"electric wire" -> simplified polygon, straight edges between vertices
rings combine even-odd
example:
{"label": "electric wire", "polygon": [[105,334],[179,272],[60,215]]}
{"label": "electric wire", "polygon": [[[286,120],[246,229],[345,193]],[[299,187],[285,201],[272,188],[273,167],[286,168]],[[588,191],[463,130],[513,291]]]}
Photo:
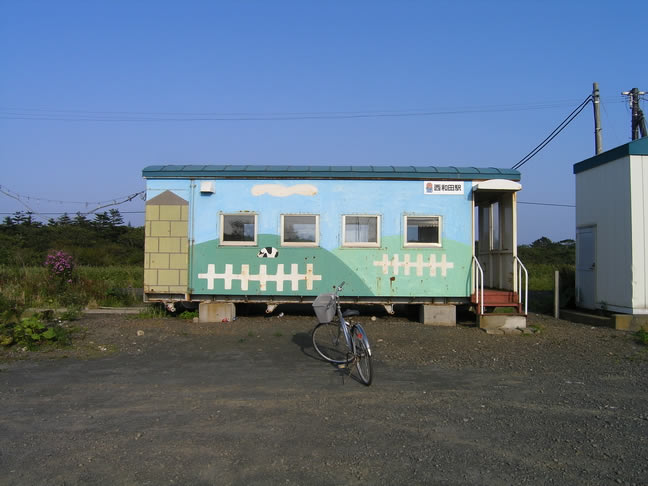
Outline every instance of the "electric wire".
{"label": "electric wire", "polygon": [[568,115],[547,137],[524,157],[511,168],[514,169],[518,169],[541,151],[545,147],[565,128],[582,112],[589,102],[593,100],[592,95],[588,95],[583,102]]}

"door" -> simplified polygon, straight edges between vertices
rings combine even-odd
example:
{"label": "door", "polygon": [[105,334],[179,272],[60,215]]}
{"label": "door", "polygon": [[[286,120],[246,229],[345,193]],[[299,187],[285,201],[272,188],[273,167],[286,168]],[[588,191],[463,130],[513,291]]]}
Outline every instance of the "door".
{"label": "door", "polygon": [[588,309],[592,309],[596,308],[596,226],[581,227],[577,229],[576,238],[576,302],[577,306]]}

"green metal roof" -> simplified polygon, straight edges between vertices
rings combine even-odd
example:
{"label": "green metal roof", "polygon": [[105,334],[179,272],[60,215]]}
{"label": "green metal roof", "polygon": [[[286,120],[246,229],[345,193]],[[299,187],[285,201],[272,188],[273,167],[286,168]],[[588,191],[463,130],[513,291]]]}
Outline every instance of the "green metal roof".
{"label": "green metal roof", "polygon": [[311,165],[307,166],[271,165],[155,165],[144,168],[142,173],[144,178],[158,178],[191,179],[201,178],[212,179],[357,179],[361,180],[372,179],[416,180],[440,179],[471,180],[503,179],[520,180],[520,172],[512,169],[466,167],[414,166],[323,166]]}
{"label": "green metal roof", "polygon": [[630,155],[648,155],[648,136],[640,139],[630,142],[577,163],[573,167],[573,173],[576,174]]}

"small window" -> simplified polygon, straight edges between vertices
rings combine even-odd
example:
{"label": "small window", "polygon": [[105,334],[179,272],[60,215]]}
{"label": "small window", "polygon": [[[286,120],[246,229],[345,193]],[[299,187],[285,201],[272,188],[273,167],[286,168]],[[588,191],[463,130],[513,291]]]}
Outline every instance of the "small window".
{"label": "small window", "polygon": [[221,245],[255,246],[257,243],[257,214],[221,214],[220,221],[220,231]]}
{"label": "small window", "polygon": [[281,215],[281,244],[284,246],[319,246],[319,215]]}
{"label": "small window", "polygon": [[405,225],[406,230],[405,239],[405,246],[416,247],[437,246],[441,246],[441,216],[405,216]]}
{"label": "small window", "polygon": [[343,246],[352,247],[380,247],[380,217],[375,215],[345,215],[343,218]]}

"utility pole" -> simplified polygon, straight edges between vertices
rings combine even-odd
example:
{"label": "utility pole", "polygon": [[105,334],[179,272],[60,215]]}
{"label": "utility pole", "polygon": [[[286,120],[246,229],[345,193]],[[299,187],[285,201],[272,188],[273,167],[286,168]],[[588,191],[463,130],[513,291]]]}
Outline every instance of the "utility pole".
{"label": "utility pole", "polygon": [[592,95],[593,103],[594,116],[595,130],[595,154],[597,155],[603,152],[602,142],[602,136],[600,120],[600,99],[598,83],[594,82],[593,85],[593,91]]}
{"label": "utility pole", "polygon": [[639,132],[641,132],[641,138],[648,136],[648,132],[644,115],[639,104],[640,96],[648,93],[641,91],[634,87],[631,91],[622,92],[622,95],[629,96],[632,113],[631,132],[633,141],[639,139]]}

